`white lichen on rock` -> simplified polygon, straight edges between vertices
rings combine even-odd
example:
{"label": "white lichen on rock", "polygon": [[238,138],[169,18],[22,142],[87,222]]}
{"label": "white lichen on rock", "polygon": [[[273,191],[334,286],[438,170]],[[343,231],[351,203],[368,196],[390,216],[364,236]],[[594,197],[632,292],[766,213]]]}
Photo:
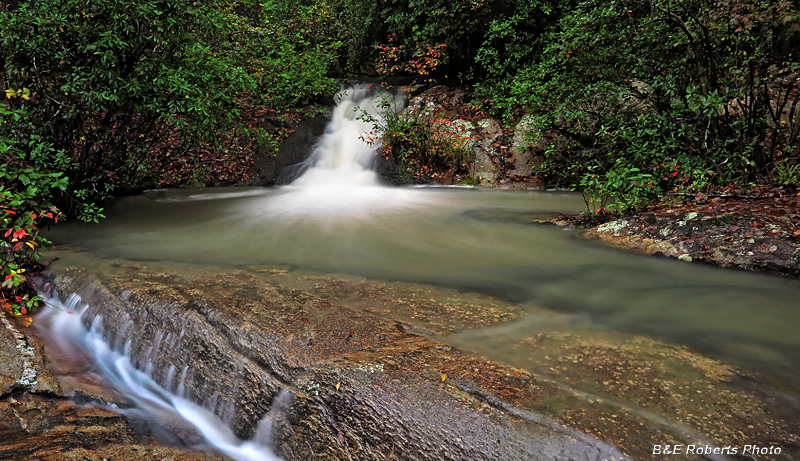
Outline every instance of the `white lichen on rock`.
{"label": "white lichen on rock", "polygon": [[0,315],[4,327],[11,333],[15,340],[16,344],[16,348],[23,357],[22,362],[22,373],[15,383],[21,386],[30,388],[38,385],[37,372],[31,360],[35,355],[35,349],[28,345],[25,336],[12,325],[4,315]]}
{"label": "white lichen on rock", "polygon": [[619,236],[621,231],[630,223],[626,220],[617,220],[602,224],[596,228],[598,232],[613,232],[615,236]]}
{"label": "white lichen on rock", "polygon": [[375,364],[368,363],[358,367],[359,370],[367,372],[372,374],[373,373],[380,371],[380,372],[384,371],[384,367],[383,364],[379,363]]}
{"label": "white lichen on rock", "polygon": [[694,212],[690,212],[685,215],[683,220],[680,220],[677,222],[679,226],[685,226],[688,221],[695,219],[698,215],[698,213],[693,211]]}

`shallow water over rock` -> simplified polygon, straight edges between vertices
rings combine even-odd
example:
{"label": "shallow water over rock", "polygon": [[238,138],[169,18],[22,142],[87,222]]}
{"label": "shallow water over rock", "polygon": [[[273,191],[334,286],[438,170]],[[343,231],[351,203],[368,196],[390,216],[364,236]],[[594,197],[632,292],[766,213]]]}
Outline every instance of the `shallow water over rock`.
{"label": "shallow water over rock", "polygon": [[[762,275],[717,269],[623,252],[580,237],[578,232],[528,223],[530,217],[550,212],[579,210],[582,202],[575,195],[557,192],[524,192],[413,188],[387,190],[385,207],[376,210],[314,215],[288,215],[270,212],[270,204],[281,202],[285,189],[251,189],[235,191],[190,191],[163,192],[157,198],[136,197],[120,200],[107,222],[93,226],[73,224],[56,228],[49,236],[62,249],[73,248],[100,257],[148,261],[171,261],[218,267],[273,265],[382,279],[420,282],[491,294],[517,303],[526,312],[586,328],[607,328],[652,336],[680,343],[762,374],[767,380],[786,389],[799,389],[800,339],[794,326],[800,323],[800,311],[796,307],[800,292],[797,282]],[[521,326],[523,334],[532,326],[546,329],[548,325],[529,321]],[[503,335],[514,335],[514,326],[504,329]]]}

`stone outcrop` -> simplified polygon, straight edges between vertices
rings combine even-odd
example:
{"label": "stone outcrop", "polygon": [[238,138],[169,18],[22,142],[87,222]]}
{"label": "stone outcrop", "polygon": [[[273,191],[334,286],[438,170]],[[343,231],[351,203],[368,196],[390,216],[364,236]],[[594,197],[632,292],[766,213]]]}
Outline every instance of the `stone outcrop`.
{"label": "stone outcrop", "polygon": [[355,310],[303,291],[286,289],[242,273],[221,274],[186,277],[176,273],[150,273],[144,266],[118,266],[113,274],[97,274],[85,268],[59,269],[55,282],[61,292],[77,292],[90,306],[90,315],[102,315],[107,335],[116,346],[130,338],[132,357],[148,357],[148,348],[156,343],[159,360],[152,374],[163,383],[167,366],[190,368],[185,386],[193,399],[215,407],[216,412],[233,423],[234,430],[242,437],[250,436],[259,420],[267,413],[280,388],[289,389],[292,397],[273,426],[275,452],[287,459],[509,459],[586,459],[625,458],[616,448],[529,411],[527,407],[561,395],[561,391],[538,382],[528,374],[420,337],[403,325]]}
{"label": "stone outcrop", "polygon": [[117,412],[102,407],[108,402],[124,404],[93,380],[89,374],[79,377],[64,375],[53,369],[53,365],[63,365],[64,357],[51,357],[46,361],[42,343],[31,333],[33,328],[26,328],[2,315],[0,333],[0,459],[16,460],[35,459],[60,460],[143,459],[209,461],[222,459],[217,454],[192,451],[169,446],[170,440],[159,441],[154,435],[136,430],[129,420]]}
{"label": "stone outcrop", "polygon": [[[435,171],[429,171],[430,175],[426,178],[418,178],[423,182],[454,183],[460,180],[485,187],[502,188],[542,188],[532,171],[541,161],[541,146],[536,145],[529,140],[529,134],[533,128],[530,118],[524,118],[513,127],[504,127],[502,122],[471,107],[472,90],[464,86],[452,87],[436,86],[411,97],[405,114],[436,114],[436,122],[439,130],[447,130],[457,126],[459,136],[472,137],[470,152],[471,160],[468,178],[453,178]],[[405,181],[399,171],[401,165],[390,157],[386,158],[380,157],[377,170],[390,184],[401,184],[411,182],[406,177]]]}
{"label": "stone outcrop", "polygon": [[623,248],[632,249],[643,253],[674,258],[687,262],[700,262],[721,267],[771,273],[795,278],[800,277],[800,247],[796,230],[798,199],[794,197],[785,200],[786,204],[775,208],[774,214],[763,211],[766,207],[753,206],[737,207],[735,203],[718,202],[697,206],[691,211],[685,207],[666,207],[656,210],[650,210],[600,225],[586,231],[586,235]]}
{"label": "stone outcrop", "polygon": [[[482,295],[417,285],[308,274],[283,268],[257,267],[212,273],[187,266],[98,262],[90,267],[61,265],[54,263],[55,283],[62,293],[77,292],[90,306],[86,321],[101,315],[104,334],[118,350],[126,346],[141,369],[151,362],[153,377],[168,389],[176,389],[183,374],[186,394],[229,422],[240,437],[249,438],[265,414],[272,418],[273,451],[285,459],[446,459],[471,460],[494,459],[658,459],[652,453],[653,444],[702,444],[740,447],[746,444],[780,447],[790,460],[797,440],[797,403],[735,369],[683,347],[633,335],[539,330],[528,337],[498,334],[510,322],[527,322],[527,313],[518,305]],[[16,459],[62,453],[69,457],[96,459],[109,453],[121,459],[135,458],[136,451],[161,459],[212,459],[216,455],[163,446],[192,440],[192,434],[178,433],[172,441],[158,432],[91,403],[113,402],[120,397],[103,395],[102,384],[84,369],[71,374],[53,371],[63,359],[42,360],[35,338],[22,334],[21,339],[35,350],[27,368],[37,368],[36,383],[25,388],[15,384],[24,373],[26,359],[6,358],[17,351],[14,334],[6,339],[2,357],[8,361],[2,383],[11,391],[0,400],[0,455]],[[458,348],[433,338],[453,338],[476,329],[519,352],[510,366]]]}
{"label": "stone outcrop", "polygon": [[276,149],[271,146],[266,146],[256,149],[253,168],[254,179],[246,185],[270,186],[289,182],[302,172],[303,165],[310,155],[317,138],[322,135],[329,120],[331,114],[321,114],[316,116],[296,122],[287,121],[285,123],[292,132]]}

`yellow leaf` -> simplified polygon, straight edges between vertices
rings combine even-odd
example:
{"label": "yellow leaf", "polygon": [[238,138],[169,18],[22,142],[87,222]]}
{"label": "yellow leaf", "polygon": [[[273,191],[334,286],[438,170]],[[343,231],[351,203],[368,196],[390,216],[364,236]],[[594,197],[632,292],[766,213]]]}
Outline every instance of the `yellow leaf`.
{"label": "yellow leaf", "polygon": [[441,376],[441,380],[442,382],[446,381],[447,378],[447,374],[446,373],[442,373]]}
{"label": "yellow leaf", "polygon": [[30,95],[25,93],[24,93],[21,95],[24,100],[28,100],[30,99]]}
{"label": "yellow leaf", "polygon": [[9,99],[17,93],[14,90],[10,89],[6,89],[5,92],[7,98]]}
{"label": "yellow leaf", "polygon": [[337,382],[336,386],[335,387],[337,391],[340,389],[341,383],[342,382]]}

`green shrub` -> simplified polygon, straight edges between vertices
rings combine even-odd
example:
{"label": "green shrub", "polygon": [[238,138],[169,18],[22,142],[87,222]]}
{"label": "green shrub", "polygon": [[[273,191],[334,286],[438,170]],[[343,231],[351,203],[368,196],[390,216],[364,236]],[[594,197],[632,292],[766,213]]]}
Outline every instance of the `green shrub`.
{"label": "green shrub", "polygon": [[[767,175],[778,154],[796,149],[800,127],[797,92],[800,88],[800,65],[795,47],[780,44],[779,36],[790,36],[800,15],[792,3],[751,0],[711,3],[700,0],[661,0],[645,3],[591,0],[566,9],[532,41],[534,52],[508,50],[505,55],[496,53],[502,38],[524,33],[516,16],[494,24],[479,58],[489,66],[489,79],[480,85],[484,105],[514,122],[527,113],[536,119],[535,136],[547,136],[544,165],[549,175],[620,212],[643,206],[650,199],[674,191],[694,191],[713,183],[721,184],[731,180],[746,182]],[[674,171],[663,171],[663,165],[680,167]],[[504,67],[503,56],[512,57]]]}
{"label": "green shrub", "polygon": [[[24,111],[10,109],[0,102],[0,274],[2,281],[0,285],[0,305],[4,311],[12,315],[24,315],[35,312],[42,300],[36,293],[28,276],[33,272],[38,272],[37,253],[48,241],[39,235],[41,225],[48,222],[57,222],[62,215],[52,203],[56,193],[66,191],[68,181],[63,172],[53,171],[49,165],[65,162],[63,154],[53,150],[52,146],[44,142],[20,137],[25,131]],[[29,92],[22,91],[6,92],[9,99],[16,97],[29,99]],[[96,218],[101,210],[94,208]]]}
{"label": "green shrub", "polygon": [[309,27],[310,18],[276,14],[273,2],[243,1],[238,2],[178,0],[167,2],[147,0],[140,2],[48,0],[9,2],[0,6],[0,83],[7,89],[27,88],[30,94],[25,116],[35,127],[36,135],[69,157],[69,190],[87,190],[100,197],[121,183],[133,189],[141,187],[140,180],[150,178],[140,170],[150,149],[161,142],[180,150],[171,154],[189,156],[200,145],[220,148],[233,137],[256,137],[261,131],[243,124],[243,113],[265,108],[278,108],[311,103],[319,94],[334,90],[337,84],[326,74],[337,48],[329,39],[323,39]]}

